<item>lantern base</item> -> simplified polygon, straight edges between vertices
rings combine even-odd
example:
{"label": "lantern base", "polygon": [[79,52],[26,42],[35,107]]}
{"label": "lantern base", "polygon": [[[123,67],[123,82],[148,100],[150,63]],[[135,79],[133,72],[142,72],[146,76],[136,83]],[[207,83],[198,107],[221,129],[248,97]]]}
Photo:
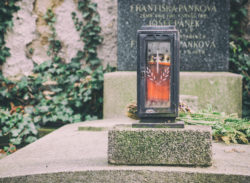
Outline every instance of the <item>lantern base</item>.
{"label": "lantern base", "polygon": [[176,119],[176,117],[159,117],[153,116],[155,117],[138,117],[140,118],[140,122],[143,123],[173,123],[177,122]]}
{"label": "lantern base", "polygon": [[184,122],[182,121],[176,121],[178,122],[170,123],[136,123],[132,124],[132,128],[184,128]]}

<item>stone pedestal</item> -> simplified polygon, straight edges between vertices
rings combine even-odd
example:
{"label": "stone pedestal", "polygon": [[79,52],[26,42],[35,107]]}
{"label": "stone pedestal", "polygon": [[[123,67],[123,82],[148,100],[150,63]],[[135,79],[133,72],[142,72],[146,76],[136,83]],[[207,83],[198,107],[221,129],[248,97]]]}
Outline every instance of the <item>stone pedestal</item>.
{"label": "stone pedestal", "polygon": [[130,126],[116,126],[113,130],[109,130],[108,137],[108,159],[109,163],[119,165],[162,165],[185,166],[208,166],[212,165],[212,143],[211,128],[207,126],[187,126],[183,129],[171,128],[133,128]]}
{"label": "stone pedestal", "polygon": [[[191,101],[191,105],[195,104],[195,108],[197,108],[197,110],[206,109],[210,106],[215,110],[221,112],[225,112],[229,114],[237,112],[240,117],[242,114],[242,76],[238,74],[235,74],[227,72],[180,72],[180,97],[185,94],[185,101]],[[113,118],[122,117],[126,116],[126,111],[127,105],[134,101],[136,103],[136,72],[115,72],[111,73],[106,73],[104,76],[104,118]]]}

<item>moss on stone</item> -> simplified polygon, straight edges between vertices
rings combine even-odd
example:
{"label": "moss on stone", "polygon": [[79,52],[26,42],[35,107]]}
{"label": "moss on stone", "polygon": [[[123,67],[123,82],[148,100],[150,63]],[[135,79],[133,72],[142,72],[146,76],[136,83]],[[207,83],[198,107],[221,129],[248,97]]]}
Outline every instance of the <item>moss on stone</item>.
{"label": "moss on stone", "polygon": [[149,128],[117,128],[109,131],[108,159],[110,163],[115,164],[147,165],[164,165],[187,166],[210,166],[212,161],[211,136],[211,128],[204,126],[189,126],[184,129],[180,129],[156,128],[155,129]]}
{"label": "moss on stone", "polygon": [[54,131],[55,130],[57,129],[55,128],[49,128],[43,127],[45,128],[39,128],[38,131],[38,137],[40,138]]}
{"label": "moss on stone", "polygon": [[79,126],[78,129],[80,131],[103,131],[107,129],[102,127],[98,127],[84,126]]}

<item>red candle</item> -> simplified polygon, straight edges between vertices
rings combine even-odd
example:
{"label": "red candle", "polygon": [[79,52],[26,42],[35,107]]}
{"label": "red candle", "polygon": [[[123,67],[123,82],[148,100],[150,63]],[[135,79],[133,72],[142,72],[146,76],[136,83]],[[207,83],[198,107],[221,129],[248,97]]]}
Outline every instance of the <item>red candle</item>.
{"label": "red candle", "polygon": [[149,105],[156,105],[158,106],[163,104],[169,101],[170,95],[170,63],[168,62],[160,62],[159,65],[159,69],[157,73],[157,66],[155,62],[149,62],[147,70],[147,100]]}

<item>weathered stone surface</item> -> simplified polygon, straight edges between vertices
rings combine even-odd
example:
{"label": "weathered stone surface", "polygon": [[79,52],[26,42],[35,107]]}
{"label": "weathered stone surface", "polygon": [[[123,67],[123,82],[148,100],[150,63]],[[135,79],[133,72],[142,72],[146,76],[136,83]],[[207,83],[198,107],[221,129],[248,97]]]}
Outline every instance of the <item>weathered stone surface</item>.
{"label": "weathered stone surface", "polygon": [[206,126],[185,126],[185,129],[169,128],[146,128],[116,127],[112,130],[109,131],[108,152],[108,159],[109,163],[121,165],[125,164],[130,165],[164,165],[187,166],[210,166],[212,163],[212,141],[211,128]]}
{"label": "weathered stone surface", "polygon": [[37,35],[36,39],[32,40],[32,43],[28,46],[34,50],[30,56],[35,62],[39,64],[49,59],[47,55],[48,46],[49,42],[48,40],[51,35],[51,31],[46,23],[43,18],[46,13],[48,9],[51,9],[54,13],[56,17],[55,27],[57,36],[56,39],[60,40],[62,44],[62,48],[59,54],[65,62],[70,62],[73,57],[76,56],[77,51],[83,49],[83,44],[80,38],[79,34],[76,30],[72,18],[71,13],[74,12],[78,13],[77,9],[77,5],[71,0],[63,0],[65,1],[57,0],[45,0],[41,1],[37,1],[34,5],[34,12],[38,17],[36,21],[36,29]]}
{"label": "weathered stone surface", "polygon": [[206,72],[207,73],[191,72],[182,72],[180,76],[181,76],[180,81],[180,93],[187,95],[193,95],[198,97],[198,109],[206,109],[210,106],[216,111],[225,112],[229,114],[233,113],[237,113],[241,118],[242,112],[242,76],[238,74],[229,73],[223,72],[210,73]]}
{"label": "weathered stone surface", "polygon": [[187,167],[165,166],[119,166],[109,165],[107,161],[108,131],[78,131],[79,127],[100,127],[110,129],[115,125],[120,124],[131,124],[135,120],[123,119],[111,119],[107,120],[101,120],[78,123],[67,125],[51,133],[31,144],[0,160],[0,183],[55,183],[83,182],[90,183],[147,183],[181,183],[185,182],[210,183],[248,183],[250,178],[250,163],[250,145],[232,144],[228,145],[220,143],[213,143],[213,164],[209,167]]}
{"label": "weathered stone surface", "polygon": [[21,8],[18,12],[13,15],[13,24],[14,24],[13,28],[8,31],[5,38],[6,42],[6,46],[10,48],[11,57],[8,57],[6,63],[4,64],[2,69],[3,71],[4,76],[8,77],[15,76],[19,78],[23,75],[29,75],[31,72],[33,68],[33,64],[31,59],[27,58],[26,55],[25,51],[26,49],[26,45],[30,43],[36,36],[35,34],[36,24],[36,17],[37,16],[32,13],[34,0],[25,0],[21,1],[18,1],[17,5]]}
{"label": "weathered stone surface", "polygon": [[112,66],[116,66],[117,64],[117,0],[94,0],[92,1],[98,3],[98,5],[97,9],[100,16],[100,25],[102,30],[100,35],[104,38],[103,42],[98,48],[98,56],[101,60],[102,58],[103,64],[106,66],[108,64]]}
{"label": "weathered stone surface", "polygon": [[73,12],[77,12],[79,17],[81,17],[81,15],[77,10],[77,5],[71,0],[64,0],[64,2],[54,10],[57,17],[57,20],[55,26],[57,34],[58,39],[63,43],[63,47],[60,55],[67,63],[71,61],[72,58],[76,56],[78,50],[83,50],[84,45],[80,38],[79,32],[76,31],[72,17],[71,13]]}
{"label": "weathered stone surface", "polygon": [[171,0],[118,0],[118,70],[125,71],[131,71],[136,70],[136,31],[143,25],[176,25],[176,27],[180,32],[181,49],[180,47],[181,69],[183,71],[228,71],[228,58],[229,54],[228,50],[229,12],[229,0],[204,0],[206,1],[194,0],[190,1],[182,0],[175,1]]}
{"label": "weathered stone surface", "polygon": [[[186,95],[197,96],[198,98],[197,110],[206,109],[210,106],[216,111],[225,112],[229,114],[237,112],[240,117],[242,114],[242,76],[238,74],[229,73],[225,72],[180,72],[180,95]],[[113,118],[122,117],[126,116],[126,111],[127,105],[131,104],[131,102],[136,101],[136,72],[114,72],[112,73],[108,73],[104,75],[104,118]],[[195,98],[193,101],[195,105]]]}
{"label": "weathered stone surface", "polygon": [[103,92],[104,98],[104,105],[103,110],[104,118],[110,118],[115,117],[113,118],[124,116],[126,115],[126,108],[131,102],[136,101],[136,73],[132,72],[115,72],[113,73],[105,74],[104,77],[104,94]]}
{"label": "weathered stone surface", "polygon": [[93,183],[147,183],[151,182],[158,183],[188,183],[192,182],[203,183],[227,183],[231,182],[236,183],[248,183],[250,176],[225,174],[211,173],[213,174],[196,173],[190,172],[183,172],[175,171],[171,172],[165,171],[143,170],[129,170],[123,169],[119,170],[88,170],[77,172],[65,172],[55,173],[30,175],[26,176],[9,177],[1,179],[0,180],[1,183],[8,183],[6,182],[17,183],[23,182],[28,183],[47,183],[66,183],[70,182]]}
{"label": "weathered stone surface", "polygon": [[[49,8],[54,12],[57,20],[55,24],[57,38],[62,44],[60,55],[65,62],[70,62],[73,57],[75,57],[78,50],[82,50],[84,45],[80,38],[79,33],[75,29],[71,14],[72,12],[76,12],[80,20],[82,16],[77,7],[77,0],[23,0],[18,2],[21,9],[13,16],[14,26],[12,30],[8,31],[6,38],[6,46],[10,48],[11,53],[11,57],[7,58],[7,62],[3,65],[3,72],[5,76],[15,79],[19,79],[23,75],[27,75],[31,74],[33,67],[33,62],[40,64],[45,61],[51,59],[47,56],[47,52],[49,43],[48,39],[52,33],[43,18]],[[94,0],[94,2],[98,3],[98,10],[100,17],[101,34],[104,38],[103,44],[98,47],[98,57],[103,60],[103,65],[109,64],[116,67],[117,59],[117,0],[103,0],[105,1]]]}
{"label": "weathered stone surface", "polygon": [[[62,3],[62,1],[58,0],[45,0],[41,1],[37,0],[33,3],[33,12],[36,16],[37,14],[36,25],[36,36],[28,46],[26,52],[28,53],[27,56],[32,59],[32,60],[38,64],[40,64],[45,61],[50,59],[50,58],[47,54],[47,52],[49,44],[49,40],[48,40],[51,35],[51,32],[49,27],[43,17],[44,17],[48,9],[51,9],[54,13],[54,9]],[[29,49],[33,50],[31,54],[29,53]]]}

